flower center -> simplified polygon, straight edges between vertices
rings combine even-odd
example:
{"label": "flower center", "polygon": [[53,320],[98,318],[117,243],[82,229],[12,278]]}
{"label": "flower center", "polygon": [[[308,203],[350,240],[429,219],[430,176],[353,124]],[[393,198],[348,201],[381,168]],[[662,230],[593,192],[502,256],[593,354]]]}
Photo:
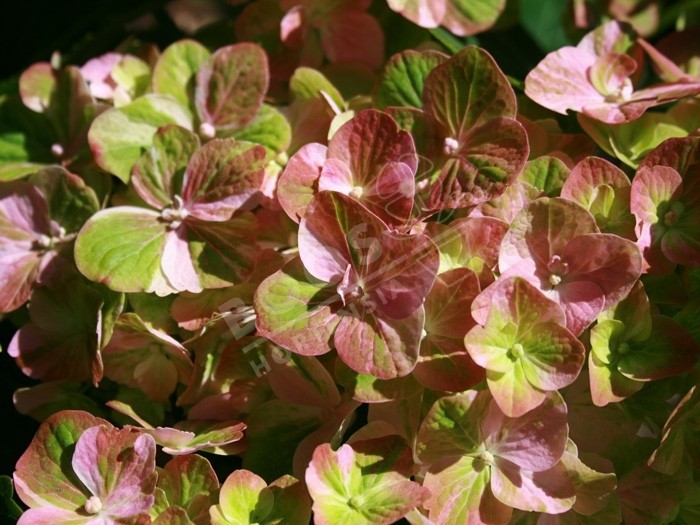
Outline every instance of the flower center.
{"label": "flower center", "polygon": [[626,354],[630,349],[629,344],[625,342],[624,342],[619,345],[617,349],[617,353],[621,355]]}
{"label": "flower center", "polygon": [[44,252],[53,249],[56,244],[72,241],[76,234],[67,235],[65,228],[59,226],[55,223],[51,223],[51,235],[42,234],[38,238],[34,240],[33,247],[34,250]]}
{"label": "flower center", "polygon": [[354,186],[352,190],[350,191],[349,195],[354,198],[356,199],[360,199],[362,197],[363,193],[363,187],[361,186]]}
{"label": "flower center", "polygon": [[210,139],[214,138],[216,134],[216,129],[211,123],[205,122],[200,125],[199,130],[200,135],[206,139]]}
{"label": "flower center", "polygon": [[103,506],[101,500],[96,496],[91,496],[84,505],[84,509],[87,514],[93,515],[98,513],[102,510]]}
{"label": "flower center", "polygon": [[457,140],[451,137],[448,137],[444,139],[443,147],[443,151],[446,156],[454,156],[457,152],[459,148],[459,144]]}
{"label": "flower center", "polygon": [[474,469],[478,472],[482,470],[487,467],[493,466],[495,461],[493,454],[486,450],[482,450],[478,456],[474,459],[473,465]]}
{"label": "flower center", "polygon": [[480,457],[484,462],[485,463],[489,465],[492,465],[494,461],[494,457],[492,453],[491,453],[487,450],[485,450],[481,452]]}
{"label": "flower center", "polygon": [[187,218],[189,214],[188,210],[184,208],[184,203],[182,199],[178,194],[173,197],[173,202],[171,207],[163,209],[161,212],[161,219],[168,223],[168,230],[175,230],[181,225],[183,220]]}
{"label": "flower center", "polygon": [[349,507],[353,509],[358,510],[362,508],[364,506],[365,502],[365,498],[361,495],[356,495],[358,496],[352,496],[347,502]]}
{"label": "flower center", "polygon": [[512,359],[519,359],[523,357],[525,352],[524,353],[524,348],[522,344],[518,343],[516,343],[510,348],[509,353]]}
{"label": "flower center", "polygon": [[562,281],[562,276],[568,273],[569,269],[568,263],[564,262],[560,256],[554,255],[550,260],[548,264],[547,268],[550,273],[548,280],[551,285],[555,286],[559,285]]}
{"label": "flower center", "polygon": [[685,210],[685,205],[677,200],[670,205],[670,209],[664,216],[664,223],[667,227],[671,227],[676,224],[676,223]]}
{"label": "flower center", "polygon": [[51,153],[56,157],[61,157],[64,155],[65,151],[62,145],[58,143],[56,143],[51,146]]}

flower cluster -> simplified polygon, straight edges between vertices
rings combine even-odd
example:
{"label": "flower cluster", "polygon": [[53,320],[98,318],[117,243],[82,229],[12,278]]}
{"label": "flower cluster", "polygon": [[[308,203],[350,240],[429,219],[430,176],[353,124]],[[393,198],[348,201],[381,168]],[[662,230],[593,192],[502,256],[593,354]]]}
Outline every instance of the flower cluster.
{"label": "flower cluster", "polygon": [[[504,11],[506,2],[389,0],[381,16],[365,0],[252,1],[234,22],[239,42],[213,49],[191,38],[162,49],[125,47],[78,66],[35,63],[20,76],[18,92],[0,98],[4,123],[0,135],[0,311],[18,325],[7,351],[24,373],[40,383],[15,392],[16,409],[42,422],[16,467],[13,484],[26,509],[19,524],[375,524],[554,523],[692,523],[698,511],[700,397],[697,389],[700,349],[700,138],[695,132],[700,118],[700,75],[672,42],[655,47],[617,19],[593,29],[577,44],[551,52],[520,83],[505,75],[489,52],[475,45],[443,48],[421,29],[424,43],[385,59],[384,18],[407,25],[396,13],[453,41],[491,28]],[[242,467],[217,474],[206,454],[240,457]],[[583,2],[575,2],[577,25],[586,19]],[[643,77],[646,56],[654,68]]]}

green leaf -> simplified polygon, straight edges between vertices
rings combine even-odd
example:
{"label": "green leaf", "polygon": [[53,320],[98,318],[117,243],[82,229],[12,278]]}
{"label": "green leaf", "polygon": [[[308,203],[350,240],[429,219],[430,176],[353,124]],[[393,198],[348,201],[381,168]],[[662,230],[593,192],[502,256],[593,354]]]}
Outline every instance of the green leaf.
{"label": "green leaf", "polygon": [[476,391],[471,391],[442,398],[435,403],[427,414],[419,430],[416,447],[416,454],[423,462],[430,463],[451,456],[461,456],[475,452],[478,448],[482,441],[481,431],[479,425],[490,400],[490,396],[478,396]]}
{"label": "green leaf", "polygon": [[432,69],[446,61],[448,57],[442,53],[435,51],[425,51],[421,52],[408,50],[393,56],[387,63],[374,95],[378,108],[384,108],[390,106],[405,106],[419,108],[423,106],[422,100],[423,88],[426,78]]}
{"label": "green leaf", "polygon": [[264,480],[252,472],[245,470],[236,470],[227,478],[222,487],[218,505],[211,508],[211,525],[308,525],[311,515],[309,498],[302,484],[292,476],[284,476],[267,485]]}
{"label": "green leaf", "polygon": [[270,157],[274,157],[286,150],[290,144],[291,138],[291,127],[285,116],[273,106],[263,104],[255,118],[248,124],[244,127],[233,131],[230,134],[224,133],[220,136],[230,136],[234,137],[238,140],[256,143],[265,147]]}
{"label": "green leaf", "polygon": [[623,354],[622,349],[619,345],[617,351],[619,355],[618,369],[622,374],[631,379],[641,381],[656,380],[680,374],[688,370],[697,362],[699,350],[691,335],[676,322],[670,318],[659,315],[652,315],[652,329],[649,338],[641,342],[630,343]]}
{"label": "green leaf", "polygon": [[507,79],[491,56],[485,50],[472,46],[468,46],[446,62],[434,68],[426,78],[423,95],[425,110],[444,126],[452,138],[460,139],[472,129],[501,117],[515,117],[517,104],[514,93]]}
{"label": "green leaf", "polygon": [[466,523],[473,522],[473,515],[478,516],[482,500],[488,501],[487,498],[494,498],[490,490],[491,470],[487,468],[478,468],[478,458],[471,456],[463,456],[454,461],[444,464],[439,464],[428,472],[425,477],[424,486],[430,490],[433,496],[427,504],[430,512],[429,517],[439,523]]}
{"label": "green leaf", "polygon": [[80,410],[101,417],[106,417],[106,413],[97,402],[84,393],[84,384],[80,382],[51,381],[42,383],[32,387],[19,389],[14,392],[13,399],[16,409],[19,413],[27,415],[38,421],[42,421],[54,414],[63,410]]}
{"label": "green leaf", "polygon": [[171,289],[161,268],[161,259],[167,238],[168,232],[164,223],[159,222],[159,214],[143,208],[127,207],[118,207],[101,211],[92,217],[85,225],[76,239],[75,248],[75,260],[79,270],[89,279],[102,283],[114,290],[125,292],[155,292],[166,296]]}
{"label": "green leaf", "polygon": [[236,524],[259,524],[264,523],[265,518],[271,511],[274,505],[274,497],[264,480],[252,472],[245,470],[237,470],[228,477],[222,487],[219,505],[212,509],[212,521],[213,525]]}
{"label": "green leaf", "polygon": [[306,407],[275,399],[260,405],[249,417],[246,433],[248,441],[248,448],[245,453],[243,461],[243,467],[252,470],[268,480],[274,479],[282,475],[292,473],[294,455],[298,445],[306,437],[320,428],[323,424],[322,415],[322,409],[315,407]]}
{"label": "green leaf", "polygon": [[269,76],[267,56],[263,49],[255,44],[244,42],[220,48],[203,64],[196,76],[195,105],[198,118],[203,125],[201,129],[209,134],[213,131],[229,131],[242,128],[253,121],[261,107],[269,84]]}
{"label": "green leaf", "polygon": [[519,2],[520,8],[520,21],[524,29],[537,44],[541,51],[545,53],[556,50],[571,43],[565,31],[562,22],[567,5],[559,0],[522,0]]}
{"label": "green leaf", "polygon": [[554,197],[558,196],[564,183],[570,174],[570,170],[559,158],[544,156],[528,162],[519,176],[519,179],[541,190],[550,197]]}
{"label": "green leaf", "polygon": [[73,277],[55,281],[34,290],[29,308],[32,323],[23,326],[11,343],[10,354],[14,356],[26,374],[47,381],[57,380],[90,381],[96,386],[103,377],[103,364],[100,352],[111,332],[113,319],[121,310],[124,300],[123,295],[112,292],[103,287],[85,281],[75,274]]}
{"label": "green leaf", "polygon": [[56,166],[49,166],[31,175],[28,180],[32,184],[41,188],[48,201],[50,217],[69,233],[77,232],[89,218],[99,210],[99,203],[95,192],[79,177],[70,173],[63,168]]}
{"label": "green leaf", "polygon": [[69,159],[77,155],[84,144],[85,135],[96,114],[97,109],[93,98],[90,93],[87,85],[78,68],[74,66],[68,66],[59,71],[56,76],[56,84],[51,96],[50,104],[45,113],[52,123],[57,136],[57,143],[65,150],[61,157]]}
{"label": "green leaf", "polygon": [[647,112],[639,118],[633,121],[619,125],[611,126],[580,114],[578,116],[579,123],[585,132],[595,141],[597,145],[609,154],[617,158],[630,167],[637,168],[642,159],[651,151],[668,138],[684,137],[688,135],[688,131],[676,123],[674,115],[655,112]]}
{"label": "green leaf", "polygon": [[164,498],[169,506],[176,506],[185,509],[190,520],[195,523],[207,523],[209,518],[209,508],[216,503],[219,490],[219,484],[216,474],[208,460],[196,454],[178,456],[169,461],[163,469],[159,469],[157,488],[163,491]]}
{"label": "green leaf", "polygon": [[328,443],[317,447],[306,473],[307,486],[314,502],[313,509],[316,522],[349,525],[391,524],[402,518],[412,509],[421,505],[428,495],[427,490],[409,479],[411,467],[413,463],[410,450],[403,439],[395,435],[345,444],[334,452]]}
{"label": "green leaf", "polygon": [[44,165],[54,162],[55,158],[50,153],[50,149],[54,139],[54,132],[45,116],[38,114],[25,107],[17,95],[7,95],[0,97],[0,181],[9,181],[20,178],[39,169]]}
{"label": "green leaf", "polygon": [[314,278],[306,272],[300,259],[296,258],[288,263],[285,267],[263,281],[256,291],[255,298],[255,308],[257,315],[256,327],[261,335],[282,346],[302,355],[318,355],[331,351],[331,338],[336,327],[340,320],[333,311],[334,299],[337,295],[336,288]]}
{"label": "green leaf", "polygon": [[127,55],[112,69],[111,76],[121,90],[116,90],[115,95],[115,105],[117,106],[125,104],[147,93],[151,85],[151,68],[146,62],[134,56]]}
{"label": "green leaf", "polygon": [[3,521],[12,522],[18,519],[22,515],[22,510],[13,498],[14,494],[14,488],[12,479],[8,476],[2,475],[4,476],[0,476],[0,517]]}
{"label": "green leaf", "polygon": [[492,27],[503,11],[506,4],[506,0],[481,0],[477,2],[470,0],[449,0],[447,4],[445,17],[441,23],[453,33],[464,36],[476,34],[486,30]]}
{"label": "green leaf", "polygon": [[196,135],[184,128],[174,125],[160,127],[154,136],[152,145],[146,150],[133,167],[132,172],[132,182],[139,196],[156,209],[164,208],[170,205],[175,194],[181,195],[182,189],[183,176],[188,163],[193,154],[199,149],[200,143]]}
{"label": "green leaf", "polygon": [[183,107],[188,109],[193,116],[195,113],[194,100],[195,80],[196,74],[211,54],[205,47],[193,40],[181,40],[171,45],[163,51],[155,66],[153,74],[153,92],[171,96]]}
{"label": "green leaf", "polygon": [[295,71],[290,80],[289,89],[293,101],[298,101],[316,99],[322,97],[321,93],[328,97],[336,104],[338,108],[345,108],[345,102],[342,96],[336,87],[320,72],[314,69],[307,67],[299,67]]}
{"label": "green leaf", "polygon": [[121,107],[109,109],[95,119],[88,134],[89,143],[97,163],[101,168],[117,176],[125,183],[129,182],[132,167],[139,159],[145,149],[149,147],[158,128],[171,123],[192,130],[192,116],[186,109],[170,97],[157,94],[149,94]]}
{"label": "green leaf", "polygon": [[19,79],[19,92],[26,107],[38,113],[42,113],[50,106],[53,93],[56,88],[56,73],[51,64],[47,62],[41,62],[32,65],[22,73]]}
{"label": "green leaf", "polygon": [[385,380],[378,379],[370,374],[362,374],[354,371],[338,358],[335,367],[335,372],[338,382],[344,387],[346,392],[354,399],[364,403],[380,403],[409,398],[421,390],[420,385],[412,375]]}

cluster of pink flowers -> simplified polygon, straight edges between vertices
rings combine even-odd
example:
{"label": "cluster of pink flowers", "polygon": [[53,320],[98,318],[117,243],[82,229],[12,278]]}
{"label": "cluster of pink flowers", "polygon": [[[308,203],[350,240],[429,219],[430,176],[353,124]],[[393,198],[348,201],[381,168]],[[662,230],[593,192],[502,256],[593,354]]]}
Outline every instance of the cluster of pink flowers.
{"label": "cluster of pink flowers", "polygon": [[[14,150],[0,158],[0,310],[19,325],[7,351],[26,375],[42,383],[15,392],[16,409],[42,422],[16,467],[13,484],[26,509],[19,524],[337,524],[389,524],[405,518],[412,524],[510,523],[691,523],[698,510],[700,327],[700,135],[679,125],[626,153],[620,145],[652,119],[677,118],[681,107],[685,123],[700,121],[700,76],[668,45],[658,49],[616,20],[594,29],[578,43],[549,53],[526,77],[522,94],[483,48],[404,50],[384,62],[384,32],[368,0],[252,1],[235,23],[240,41],[213,51],[189,38],[158,51],[108,53],[79,67],[36,63],[19,78],[19,92],[0,103],[21,116]],[[505,0],[483,2],[482,10],[461,1],[389,0],[385,15],[466,37],[490,28],[505,9]],[[220,479],[204,453],[240,457],[243,464]],[[564,115],[573,110],[583,131],[563,132],[549,110]],[[639,87],[645,56],[650,58],[660,82]],[[266,11],[271,23],[255,25]]]}

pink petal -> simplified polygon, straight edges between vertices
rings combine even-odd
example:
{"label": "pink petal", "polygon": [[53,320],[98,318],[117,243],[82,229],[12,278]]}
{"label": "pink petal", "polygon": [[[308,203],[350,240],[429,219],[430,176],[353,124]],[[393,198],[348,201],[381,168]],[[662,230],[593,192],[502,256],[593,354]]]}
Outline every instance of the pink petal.
{"label": "pink petal", "polygon": [[637,70],[637,62],[630,56],[624,53],[608,52],[598,58],[588,71],[589,81],[594,85],[598,92],[606,96],[630,96],[632,89],[631,80],[628,78]]}
{"label": "pink petal", "polygon": [[298,223],[303,216],[306,208],[313,198],[318,189],[318,180],[326,158],[327,148],[320,144],[311,143],[301,147],[290,159],[278,182],[277,189],[277,197],[283,209],[291,219]]}
{"label": "pink petal", "polygon": [[601,56],[607,53],[615,51],[619,51],[621,46],[630,41],[633,36],[629,30],[629,26],[627,26],[617,20],[611,20],[585,35],[576,47],[596,56]]}
{"label": "pink petal", "polygon": [[[593,87],[588,78],[587,72],[597,61],[596,55],[587,50],[568,46],[560,49],[547,55],[527,76],[525,80],[525,94],[539,104],[558,113],[565,114],[568,109],[581,112],[585,106],[603,102],[606,98]],[[551,87],[557,85],[557,90]]]}
{"label": "pink petal", "polygon": [[428,334],[421,343],[419,360],[412,374],[423,387],[437,391],[460,392],[468,389],[483,381],[485,377],[484,370],[475,363],[464,348],[464,344],[461,339],[452,339],[442,336]]}
{"label": "pink petal", "polygon": [[187,210],[194,216],[202,220],[213,221],[224,221],[230,219],[235,211],[242,209],[250,209],[256,205],[264,175],[264,161],[266,153],[262,146],[239,142],[232,139],[216,139],[208,142],[191,157],[184,174],[182,196]]}
{"label": "pink petal", "polygon": [[566,327],[575,335],[580,335],[598,316],[604,309],[606,304],[603,290],[594,282],[582,280],[562,283],[554,289],[547,292],[548,297],[558,302],[566,315]]}
{"label": "pink petal", "polygon": [[374,180],[388,162],[400,162],[406,164],[414,173],[417,168],[418,161],[413,140],[410,134],[404,130],[400,130],[394,119],[387,114],[376,110],[363,110],[352,119],[339,128],[331,140],[328,149],[328,158],[341,160],[349,168],[357,185],[363,186],[368,182]]}
{"label": "pink petal", "polygon": [[599,232],[598,228],[592,215],[578,204],[562,198],[549,198],[543,197],[531,203],[516,217],[502,242],[499,257],[499,270],[504,273],[512,266],[525,260],[531,260],[535,262],[538,270],[544,272],[553,256],[561,256],[570,240],[579,235]]}
{"label": "pink petal", "polygon": [[425,235],[405,235],[392,232],[383,232],[379,240],[381,252],[374,261],[369,259],[358,271],[358,275],[364,284],[364,289],[369,299],[365,304],[376,309],[384,315],[393,319],[401,319],[410,315],[419,308],[433,285],[439,265],[439,255],[434,243]]}
{"label": "pink petal", "polygon": [[351,368],[360,374],[370,374],[380,379],[390,379],[408,375],[413,369],[417,361],[421,336],[424,320],[424,311],[419,307],[410,317],[398,320],[380,317],[369,309],[360,309],[357,313],[341,315],[339,324],[335,332],[334,341],[339,357]]}
{"label": "pink petal", "polygon": [[480,293],[480,287],[478,277],[475,272],[467,268],[455,268],[438,275],[425,301],[426,319],[425,331],[429,333],[454,339],[462,339],[475,323],[471,316],[464,313],[470,311],[473,300]]}
{"label": "pink petal", "polygon": [[655,166],[651,168],[640,168],[633,179],[631,193],[631,210],[637,219],[638,223],[645,222],[655,223],[663,221],[663,217],[657,217],[658,206],[662,203],[667,203],[677,200],[683,193],[683,180],[680,175],[675,169],[664,166]]}
{"label": "pink petal", "polygon": [[509,418],[492,402],[481,424],[483,433],[489,450],[500,459],[505,459],[521,468],[536,472],[545,471],[556,465],[564,453],[568,436],[567,407],[560,395],[556,392],[549,392],[541,405],[518,418]]}
{"label": "pink petal", "polygon": [[182,226],[177,229],[169,232],[164,247],[161,262],[161,268],[170,286],[179,291],[186,291],[197,293],[202,291],[202,287],[200,281],[193,264],[189,248],[186,226]]}
{"label": "pink petal", "polygon": [[291,48],[297,48],[302,46],[305,34],[308,29],[307,25],[304,19],[304,11],[302,5],[297,5],[287,11],[280,22],[280,38],[285,45]]}
{"label": "pink petal", "polygon": [[69,510],[53,507],[40,507],[26,510],[17,522],[17,525],[86,525],[96,518],[90,516],[81,515],[73,510]]}
{"label": "pink petal", "polygon": [[369,209],[381,218],[389,225],[401,226],[407,223],[413,209],[415,189],[414,171],[406,164],[402,162],[393,162],[385,165],[382,170],[366,189],[362,200]]}
{"label": "pink petal", "polygon": [[569,262],[569,273],[564,276],[564,283],[570,280],[593,281],[602,291],[605,297],[605,307],[609,308],[626,297],[641,274],[642,261],[640,252],[634,243],[628,240],[612,234],[587,234],[572,239],[562,254],[562,259]]}
{"label": "pink petal", "polygon": [[350,195],[355,186],[352,174],[348,166],[342,161],[338,159],[327,159],[323,165],[320,178],[318,180],[318,191],[334,191],[342,193],[346,195]]}
{"label": "pink petal", "polygon": [[405,17],[421,27],[428,28],[434,28],[440,25],[445,15],[447,0],[388,0],[388,4],[391,9],[402,14]]}
{"label": "pink petal", "polygon": [[152,437],[131,432],[127,429],[120,430],[97,425],[86,430],[78,440],[72,460],[73,470],[80,480],[94,496],[99,497],[108,513],[115,517],[128,518],[149,510],[155,500],[153,494],[156,479],[155,468],[155,443]]}
{"label": "pink petal", "polygon": [[574,487],[563,465],[559,463],[548,470],[540,472],[532,472],[519,468],[513,463],[499,459],[496,466],[492,470],[491,487],[497,499],[505,504],[524,511],[534,511],[552,514],[564,513],[571,508],[575,500],[575,492]]}

